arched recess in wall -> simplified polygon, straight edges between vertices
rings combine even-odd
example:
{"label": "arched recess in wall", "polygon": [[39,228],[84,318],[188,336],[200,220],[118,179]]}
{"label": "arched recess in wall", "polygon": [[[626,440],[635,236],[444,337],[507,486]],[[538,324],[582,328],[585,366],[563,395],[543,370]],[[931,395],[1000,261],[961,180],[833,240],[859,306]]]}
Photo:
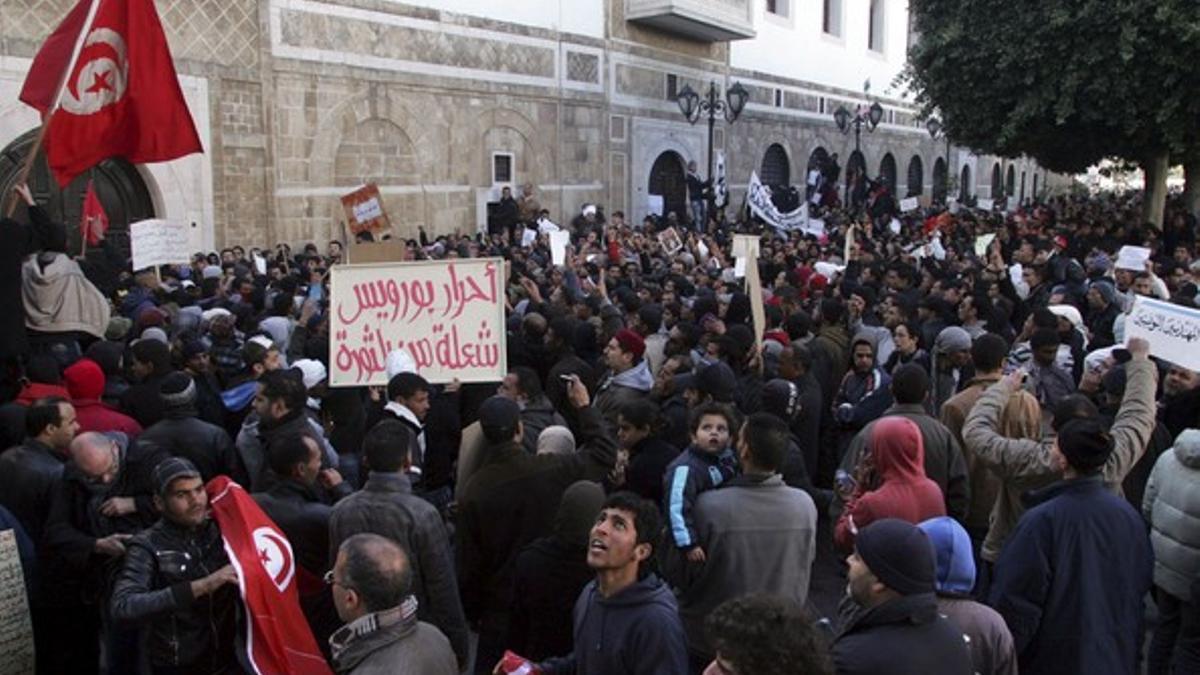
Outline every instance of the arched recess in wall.
{"label": "arched recess in wall", "polygon": [[541,172],[553,166],[552,156],[550,166],[545,166],[539,155],[539,131],[529,118],[517,111],[507,108],[498,108],[481,113],[475,129],[483,129],[480,148],[481,156],[474,161],[473,182],[478,187],[488,187],[492,186],[493,153],[511,152],[518,153],[513,158],[513,181],[516,186],[528,181],[538,186],[544,178]]}
{"label": "arched recess in wall", "polygon": [[914,155],[910,160],[907,170],[907,180],[906,197],[921,196],[924,191],[923,179],[924,181],[923,165],[922,158],[918,155]]}
{"label": "arched recess in wall", "polygon": [[886,185],[894,196],[897,188],[897,165],[894,156],[889,152],[884,155],[880,163],[879,173],[879,177]]}
{"label": "arched recess in wall", "polygon": [[784,147],[778,143],[773,143],[765,150],[760,168],[760,179],[763,184],[774,186],[785,186],[790,184],[790,164],[788,154]]}
{"label": "arched recess in wall", "polygon": [[1005,194],[1011,196],[1015,194],[1015,168],[1011,163],[1007,169],[1005,183]]}
{"label": "arched recess in wall", "polygon": [[990,191],[990,198],[1000,198],[1003,194],[1002,171],[1000,162],[996,162],[993,166],[991,178]]}
{"label": "arched recess in wall", "polygon": [[668,150],[659,154],[652,165],[648,180],[647,194],[661,197],[663,202],[663,211],[660,215],[664,217],[673,211],[682,222],[688,217],[685,175],[685,161],[680,154],[672,150]]}
{"label": "arched recess in wall", "polygon": [[948,168],[946,162],[940,157],[935,160],[932,176],[932,199],[936,202],[945,202],[948,192]]}
{"label": "arched recess in wall", "polygon": [[[94,187],[109,220],[108,238],[128,252],[128,224],[156,216],[150,187],[137,167],[122,159],[105,160],[76,177],[66,188],[60,188],[50,171],[43,150],[36,159],[27,182],[36,200],[54,221],[67,224],[68,250],[74,254],[79,252],[81,242],[78,225],[89,180],[93,181]],[[18,137],[0,152],[0,204],[6,207],[21,170],[39,131],[34,129]],[[25,208],[19,208],[13,215],[20,222],[25,222],[27,214]]]}
{"label": "arched recess in wall", "polygon": [[972,177],[971,169],[969,165],[964,165],[961,169],[958,200],[961,202],[967,202],[973,193],[971,181]]}

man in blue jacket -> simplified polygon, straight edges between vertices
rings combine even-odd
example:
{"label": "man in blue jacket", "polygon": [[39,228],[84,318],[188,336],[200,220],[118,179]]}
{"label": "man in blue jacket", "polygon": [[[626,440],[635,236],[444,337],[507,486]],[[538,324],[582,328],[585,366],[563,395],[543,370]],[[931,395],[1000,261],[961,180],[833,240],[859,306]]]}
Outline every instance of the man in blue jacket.
{"label": "man in blue jacket", "polygon": [[590,534],[587,556],[588,565],[596,572],[596,580],[586,586],[577,601],[574,612],[574,652],[570,655],[541,662],[538,667],[546,675],[686,675],[688,671],[686,640],[674,597],[667,585],[649,569],[653,559],[653,544],[660,530],[660,515],[654,504],[628,492],[618,492],[608,497]]}
{"label": "man in blue jacket", "polygon": [[1106,491],[1100,473],[1115,445],[1101,421],[1090,419],[1071,420],[1060,430],[1050,457],[1061,468],[1064,480],[1031,494],[1033,507],[1023,515],[996,564],[997,575],[991,591],[991,604],[1004,618],[1012,634],[1022,675],[1076,673],[1125,675],[1136,673],[1142,635],[1143,599],[1151,584],[1153,555],[1143,520],[1125,500]]}

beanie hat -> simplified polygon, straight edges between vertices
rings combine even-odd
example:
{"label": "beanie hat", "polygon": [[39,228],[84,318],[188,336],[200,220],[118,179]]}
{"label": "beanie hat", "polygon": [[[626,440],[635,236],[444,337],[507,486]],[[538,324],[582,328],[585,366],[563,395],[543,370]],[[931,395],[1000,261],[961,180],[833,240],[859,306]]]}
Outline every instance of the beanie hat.
{"label": "beanie hat", "polygon": [[590,532],[603,505],[605,497],[603,488],[595,481],[581,480],[572,484],[563,492],[554,518],[553,529],[555,538],[575,549],[581,549],[586,546]]}
{"label": "beanie hat", "polygon": [[67,389],[72,399],[77,400],[95,400],[100,398],[103,393],[106,383],[106,378],[102,369],[99,364],[88,358],[82,358],[64,370],[63,377]]}
{"label": "beanie hat", "polygon": [[160,342],[165,345],[169,345],[169,339],[165,332],[160,327],[152,327],[144,329],[141,334],[139,340],[154,340]]}
{"label": "beanie hat", "polygon": [[222,277],[222,268],[215,265],[207,265],[202,271],[202,277],[205,279],[216,279]]}
{"label": "beanie hat", "polygon": [[520,420],[520,409],[516,402],[502,396],[492,396],[483,402],[479,409],[479,422],[486,437],[493,442],[499,442],[503,439],[511,437],[515,432]]}
{"label": "beanie hat", "polygon": [[860,530],[855,539],[855,550],[872,573],[888,588],[904,596],[935,592],[935,557],[933,547],[924,531],[912,524],[894,517],[873,522]]}
{"label": "beanie hat", "polygon": [[185,342],[182,346],[182,357],[186,361],[207,352],[208,348],[203,340],[193,339]]}
{"label": "beanie hat", "polygon": [[1104,466],[1114,449],[1114,442],[1105,425],[1098,419],[1083,418],[1069,421],[1058,431],[1057,444],[1060,452],[1065,456],[1071,467],[1081,472],[1092,472]]}
{"label": "beanie hat", "polygon": [[127,336],[133,324],[131,320],[122,316],[113,316],[110,320],[106,328],[104,338],[112,341],[121,341]]}
{"label": "beanie hat", "polygon": [[153,478],[158,496],[164,496],[174,481],[180,478],[201,478],[201,474],[189,460],[181,457],[171,456],[161,461],[153,470]]}
{"label": "beanie hat", "polygon": [[552,425],[542,430],[537,439],[537,454],[573,454],[576,450],[576,442],[573,434],[569,428],[564,426]]}
{"label": "beanie hat", "polygon": [[1118,298],[1118,294],[1114,284],[1110,281],[1106,279],[1101,279],[1092,282],[1090,286],[1096,289],[1103,299],[1106,305],[1114,304]]}
{"label": "beanie hat", "polygon": [[630,352],[638,359],[642,357],[645,351],[645,344],[644,340],[640,335],[633,331],[628,329],[622,329],[615,334],[614,338],[618,343],[623,351]]}
{"label": "beanie hat", "polygon": [[311,390],[327,378],[327,370],[325,366],[322,362],[311,359],[300,359],[292,365],[293,369],[299,370],[302,374],[302,379],[306,390]]}
{"label": "beanie hat", "polygon": [[785,421],[790,423],[800,411],[799,389],[794,383],[784,379],[778,378],[770,381],[764,386],[761,396],[762,411],[775,415]]}
{"label": "beanie hat", "polygon": [[941,354],[945,354],[958,351],[969,351],[972,347],[972,340],[970,334],[962,328],[957,326],[951,326],[942,330],[938,335],[935,341],[935,351]]}
{"label": "beanie hat", "polygon": [[188,374],[176,371],[166,376],[160,387],[161,397],[166,407],[171,408],[187,407],[193,404],[196,399],[196,390],[194,381]]}
{"label": "beanie hat", "polygon": [[725,403],[732,403],[734,392],[736,388],[736,378],[731,368],[723,362],[719,361],[702,367],[693,375],[687,375],[677,378],[676,383],[677,390],[696,389],[709,396],[716,402]]}

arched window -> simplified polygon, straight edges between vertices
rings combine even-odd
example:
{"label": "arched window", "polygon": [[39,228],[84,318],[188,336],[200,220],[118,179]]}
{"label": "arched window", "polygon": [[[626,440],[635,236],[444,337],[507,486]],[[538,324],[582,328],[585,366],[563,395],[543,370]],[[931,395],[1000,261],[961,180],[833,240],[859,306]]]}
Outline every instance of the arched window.
{"label": "arched window", "polygon": [[1019,199],[1022,204],[1025,200],[1026,188],[1026,172],[1022,170],[1020,181],[1020,188]]}
{"label": "arched window", "polygon": [[659,155],[653,164],[649,178],[648,189],[648,194],[661,196],[663,200],[663,213],[658,215],[665,216],[674,211],[681,221],[686,220],[687,215],[686,200],[685,164],[683,159],[677,152],[667,151]]}
{"label": "arched window", "polygon": [[1014,166],[1010,164],[1007,170],[1005,184],[1005,195],[1011,196],[1015,194],[1015,171]]}
{"label": "arched window", "polygon": [[790,184],[790,167],[787,152],[781,145],[776,143],[769,146],[764,154],[760,169],[760,178],[763,184],[774,186],[786,186]]}
{"label": "arched window", "polygon": [[907,171],[907,186],[906,197],[918,196],[923,194],[923,163],[919,155],[914,155],[910,160]]}
{"label": "arched window", "polygon": [[1034,202],[1037,202],[1039,198],[1038,190],[1039,186],[1039,178],[1037,173],[1035,172],[1032,179],[1032,193],[1031,197]]}
{"label": "arched window", "polygon": [[895,160],[891,153],[886,153],[880,162],[879,177],[886,185],[889,190],[894,194],[896,189],[897,168]]}
{"label": "arched window", "polygon": [[959,202],[967,202],[973,193],[971,186],[971,170],[969,165],[964,165],[961,172],[959,191]]}
{"label": "arched window", "polygon": [[991,181],[991,198],[1000,198],[1003,192],[1002,173],[1000,162],[996,162],[993,167]]}
{"label": "arched window", "polygon": [[868,42],[870,51],[883,52],[885,48],[885,0],[871,0],[870,5],[868,35]]}
{"label": "arched window", "polygon": [[935,202],[943,202],[947,199],[948,185],[948,169],[947,165],[943,159],[939,157],[935,162],[933,170],[933,186],[932,197]]}

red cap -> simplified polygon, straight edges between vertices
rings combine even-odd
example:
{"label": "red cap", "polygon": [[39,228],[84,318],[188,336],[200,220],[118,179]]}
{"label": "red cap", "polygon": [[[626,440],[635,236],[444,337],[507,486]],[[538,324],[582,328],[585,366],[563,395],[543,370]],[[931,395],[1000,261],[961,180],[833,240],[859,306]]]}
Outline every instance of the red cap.
{"label": "red cap", "polygon": [[624,351],[633,353],[636,358],[641,358],[645,350],[645,344],[644,340],[640,335],[633,331],[628,329],[622,329],[613,336]]}

